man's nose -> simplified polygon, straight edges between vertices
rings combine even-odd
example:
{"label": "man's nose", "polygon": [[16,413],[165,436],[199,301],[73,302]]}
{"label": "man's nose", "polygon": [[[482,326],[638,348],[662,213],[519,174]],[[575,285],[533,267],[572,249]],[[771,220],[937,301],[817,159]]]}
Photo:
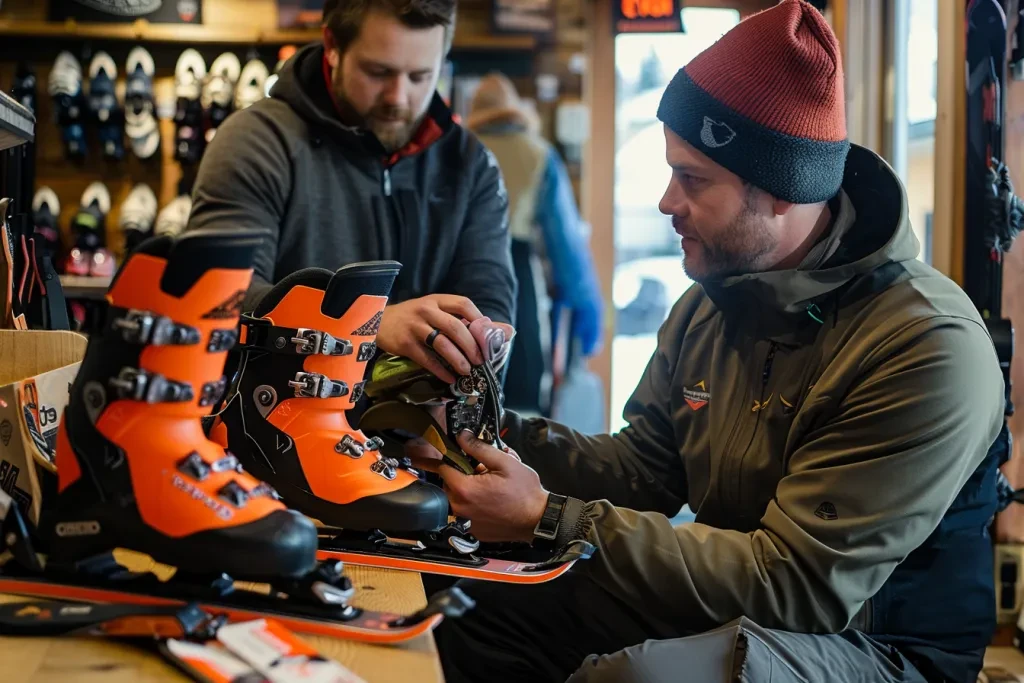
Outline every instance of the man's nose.
{"label": "man's nose", "polygon": [[395,107],[402,107],[405,105],[407,93],[407,77],[401,73],[389,80],[388,85],[383,94],[383,100],[385,104]]}
{"label": "man's nose", "polygon": [[659,203],[659,211],[665,215],[672,216],[678,215],[681,216],[685,210],[686,200],[685,193],[675,187],[675,183],[670,183]]}

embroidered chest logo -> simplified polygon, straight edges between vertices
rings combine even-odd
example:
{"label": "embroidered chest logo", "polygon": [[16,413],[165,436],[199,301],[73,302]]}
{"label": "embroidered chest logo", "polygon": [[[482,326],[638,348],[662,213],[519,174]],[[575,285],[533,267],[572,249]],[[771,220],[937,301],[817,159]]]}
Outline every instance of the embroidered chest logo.
{"label": "embroidered chest logo", "polygon": [[838,514],[834,504],[826,501],[820,504],[816,510],[815,515],[825,521],[834,521],[838,519]]}
{"label": "embroidered chest logo", "polygon": [[697,411],[704,407],[710,401],[711,395],[707,389],[705,381],[703,379],[692,388],[684,388],[683,395],[685,401],[692,410]]}

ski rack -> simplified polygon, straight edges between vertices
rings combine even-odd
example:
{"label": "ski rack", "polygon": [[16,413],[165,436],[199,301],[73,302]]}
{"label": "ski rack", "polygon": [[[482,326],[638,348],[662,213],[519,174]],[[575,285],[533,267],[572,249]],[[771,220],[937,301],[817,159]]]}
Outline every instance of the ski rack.
{"label": "ski rack", "polygon": [[[1011,396],[1011,363],[1014,352],[1014,331],[1011,321],[1002,317],[1002,294],[1004,255],[1021,231],[1024,203],[1015,195],[1008,171],[1003,161],[1005,138],[1005,84],[1007,79],[1006,16],[1001,4],[995,0],[969,0],[965,13],[967,40],[965,57],[967,94],[965,136],[967,150],[965,183],[964,222],[963,289],[978,309],[991,336],[1004,380],[1006,418],[1013,415],[1014,407]],[[1024,489],[1015,491],[1001,470],[997,474],[998,510],[1003,510],[1012,502],[1024,502]],[[994,448],[1001,449],[1000,466],[1010,458],[1008,426],[1005,422]],[[1019,73],[1024,53],[1017,45],[1010,56],[1015,73]],[[1015,29],[1019,36],[1024,29],[1019,18]]]}

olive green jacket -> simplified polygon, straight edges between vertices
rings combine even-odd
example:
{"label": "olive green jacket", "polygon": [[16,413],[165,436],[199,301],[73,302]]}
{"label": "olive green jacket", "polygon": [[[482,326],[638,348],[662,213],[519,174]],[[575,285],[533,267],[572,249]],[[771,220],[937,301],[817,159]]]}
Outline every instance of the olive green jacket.
{"label": "olive green jacket", "polygon": [[[560,540],[584,536],[598,547],[594,556],[574,568],[645,611],[651,620],[700,630],[745,616],[766,627],[805,632],[836,632],[849,626],[899,563],[932,532],[997,435],[1003,421],[1003,381],[990,338],[973,304],[956,284],[916,258],[919,246],[909,223],[904,189],[890,168],[872,152],[852,146],[831,232],[796,270],[750,274],[692,288],[678,301],[659,333],[658,346],[624,412],[629,425],[616,435],[582,436],[551,422],[508,416],[505,439],[539,475],[547,490],[574,497],[562,517]],[[697,521],[673,528],[668,519],[688,502]]]}

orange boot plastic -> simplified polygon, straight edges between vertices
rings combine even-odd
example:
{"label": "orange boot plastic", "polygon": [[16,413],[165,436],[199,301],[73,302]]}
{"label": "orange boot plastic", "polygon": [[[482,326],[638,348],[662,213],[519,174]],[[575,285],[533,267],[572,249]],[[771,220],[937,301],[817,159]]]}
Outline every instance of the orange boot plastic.
{"label": "orange boot plastic", "polygon": [[119,547],[139,551],[187,572],[225,572],[236,578],[299,577],[315,567],[316,529],[308,519],[287,509],[271,488],[243,471],[236,458],[205,436],[201,421],[225,391],[224,369],[227,353],[235,345],[242,301],[250,282],[252,257],[260,236],[234,231],[187,233],[177,239],[165,236],[148,239],[133,252],[119,271],[108,291],[109,308],[103,330],[92,335],[59,430],[57,447],[58,489],[54,513],[51,557],[59,561],[78,560]]}
{"label": "orange boot plastic", "polygon": [[381,441],[369,438],[349,424],[346,414],[362,395],[367,364],[376,354],[375,339],[390,290],[400,268],[397,262],[354,263],[333,273],[323,269],[309,268],[289,276],[267,294],[252,314],[242,319],[240,375],[236,391],[210,436],[228,445],[248,469],[279,491],[288,505],[332,527],[363,531],[380,529],[389,532],[437,531],[448,522],[448,500],[440,488],[424,482],[380,452]]}

